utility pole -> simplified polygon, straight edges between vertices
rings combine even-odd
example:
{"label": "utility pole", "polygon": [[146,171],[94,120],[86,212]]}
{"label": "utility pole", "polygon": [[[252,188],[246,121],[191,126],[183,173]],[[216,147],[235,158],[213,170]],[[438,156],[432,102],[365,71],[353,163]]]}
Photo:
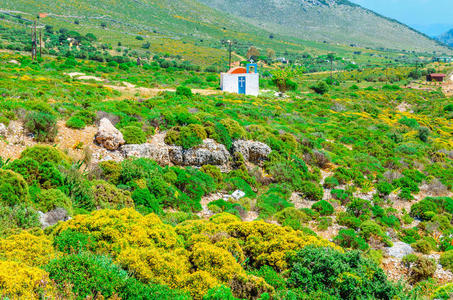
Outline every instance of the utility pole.
{"label": "utility pole", "polygon": [[229,69],[231,69],[232,53],[232,41],[230,40],[227,41],[229,48],[228,47],[229,57]]}

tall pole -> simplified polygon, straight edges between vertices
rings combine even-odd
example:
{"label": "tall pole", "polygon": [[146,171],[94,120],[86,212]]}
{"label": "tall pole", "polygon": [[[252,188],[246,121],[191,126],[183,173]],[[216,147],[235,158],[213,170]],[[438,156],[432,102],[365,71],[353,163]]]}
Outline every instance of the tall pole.
{"label": "tall pole", "polygon": [[229,50],[228,49],[229,53],[229,69],[231,69],[232,53],[231,54],[232,50],[232,41],[230,40],[228,40]]}

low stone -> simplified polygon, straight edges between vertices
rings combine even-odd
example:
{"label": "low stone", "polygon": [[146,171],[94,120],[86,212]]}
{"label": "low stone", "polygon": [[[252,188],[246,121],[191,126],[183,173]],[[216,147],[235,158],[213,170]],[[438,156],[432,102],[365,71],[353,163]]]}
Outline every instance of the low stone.
{"label": "low stone", "polygon": [[169,151],[168,147],[159,147],[155,145],[149,144],[131,144],[127,145],[122,145],[121,150],[122,155],[126,158],[132,157],[141,158],[148,158],[153,160],[157,162],[162,165],[168,165],[170,161],[169,155]]}
{"label": "low stone", "polygon": [[53,210],[46,213],[38,212],[39,214],[39,220],[41,224],[42,228],[46,228],[52,226],[56,224],[60,221],[66,221],[70,219],[67,212],[64,208],[57,208]]}
{"label": "low stone", "polygon": [[125,143],[122,133],[112,125],[112,123],[106,118],[101,119],[98,131],[95,137],[96,142],[106,149],[111,150],[116,150]]}
{"label": "low stone", "polygon": [[205,139],[202,145],[189,149],[185,150],[179,146],[170,146],[168,151],[170,160],[173,164],[183,166],[201,166],[209,164],[212,165],[223,165],[227,164],[231,156],[224,145],[218,143],[211,139]]}
{"label": "low stone", "polygon": [[256,141],[237,140],[233,144],[233,152],[241,153],[245,160],[256,163],[259,163],[267,159],[272,150],[269,146],[264,143]]}

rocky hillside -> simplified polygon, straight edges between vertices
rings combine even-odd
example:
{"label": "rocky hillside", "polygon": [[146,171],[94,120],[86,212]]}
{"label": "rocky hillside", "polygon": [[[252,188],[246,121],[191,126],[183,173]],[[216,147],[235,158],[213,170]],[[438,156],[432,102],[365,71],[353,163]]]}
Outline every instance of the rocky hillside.
{"label": "rocky hillside", "polygon": [[377,48],[382,47],[392,49],[434,51],[445,51],[446,49],[434,40],[394,20],[388,19],[362,7],[345,0],[244,0],[199,0],[207,5],[229,13],[268,31],[276,33],[309,40],[324,41],[346,44],[354,44]]}
{"label": "rocky hillside", "polygon": [[440,41],[453,47],[453,29],[452,29],[447,32],[438,37],[438,38]]}

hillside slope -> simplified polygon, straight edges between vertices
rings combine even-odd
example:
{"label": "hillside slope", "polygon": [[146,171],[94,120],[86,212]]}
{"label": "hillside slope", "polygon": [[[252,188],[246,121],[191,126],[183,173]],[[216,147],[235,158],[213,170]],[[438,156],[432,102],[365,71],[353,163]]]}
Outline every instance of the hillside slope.
{"label": "hillside slope", "polygon": [[453,47],[453,29],[452,29],[447,32],[438,37],[438,38],[440,41]]}
{"label": "hillside slope", "polygon": [[363,46],[377,48],[381,47],[390,49],[428,51],[445,51],[445,48],[432,39],[398,22],[385,18],[346,0],[199,0],[207,5],[229,13],[255,25],[272,32],[309,40],[326,41],[347,44],[356,44]]}

